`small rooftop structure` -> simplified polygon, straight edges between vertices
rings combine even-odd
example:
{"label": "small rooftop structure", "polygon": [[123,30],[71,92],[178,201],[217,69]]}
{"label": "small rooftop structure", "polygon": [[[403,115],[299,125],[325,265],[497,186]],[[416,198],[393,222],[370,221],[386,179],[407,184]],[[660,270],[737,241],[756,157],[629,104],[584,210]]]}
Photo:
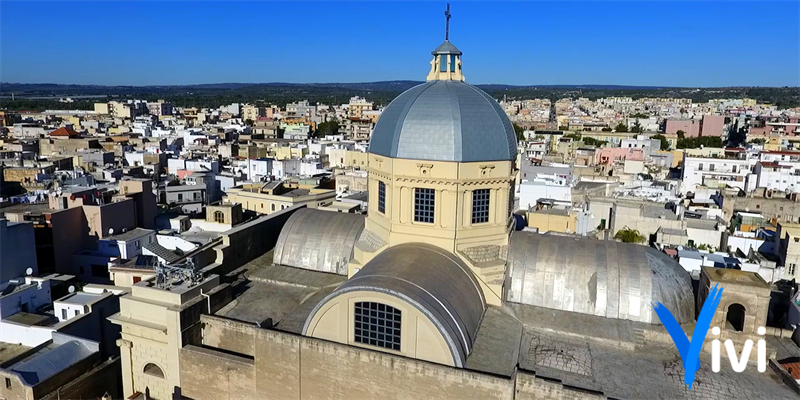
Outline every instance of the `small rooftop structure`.
{"label": "small rooftop structure", "polygon": [[70,137],[68,138],[78,137],[80,134],[74,130],[68,127],[62,127],[60,128],[55,130],[49,133],[49,136],[62,137]]}
{"label": "small rooftop structure", "polygon": [[147,235],[154,233],[154,231],[149,229],[139,228],[138,227],[133,229],[113,235],[105,237],[103,240],[126,241],[134,240]]}

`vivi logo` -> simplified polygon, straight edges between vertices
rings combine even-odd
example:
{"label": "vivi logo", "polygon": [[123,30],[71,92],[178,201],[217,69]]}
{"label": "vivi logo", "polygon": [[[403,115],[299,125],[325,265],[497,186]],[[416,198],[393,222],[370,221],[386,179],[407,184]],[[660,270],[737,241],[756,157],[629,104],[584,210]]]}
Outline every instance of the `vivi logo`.
{"label": "vivi logo", "polygon": [[[712,320],[721,300],[723,289],[715,285],[706,297],[690,341],[669,310],[660,303],[653,305],[654,309],[673,341],[679,352],[684,370],[684,381],[690,390],[695,380],[695,376],[700,367],[699,355],[708,332]],[[737,358],[737,353],[733,341],[729,339],[724,342],[732,368],[736,372],[744,372],[753,346],[753,340],[746,340],[741,356]],[[758,343],[757,356],[758,372],[766,372],[766,347],[765,340],[761,339]],[[720,372],[720,341],[715,339],[712,343],[712,372]],[[720,335],[720,327],[714,327],[711,330],[714,335]],[[766,335],[766,329],[761,326],[758,330],[758,335]]]}

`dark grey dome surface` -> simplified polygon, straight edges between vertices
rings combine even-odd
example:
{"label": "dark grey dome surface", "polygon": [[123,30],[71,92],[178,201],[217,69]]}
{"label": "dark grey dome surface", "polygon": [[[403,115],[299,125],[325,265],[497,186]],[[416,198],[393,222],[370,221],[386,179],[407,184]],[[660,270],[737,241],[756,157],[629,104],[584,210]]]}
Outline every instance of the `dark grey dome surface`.
{"label": "dark grey dome surface", "polygon": [[516,135],[510,120],[496,101],[482,90],[460,81],[430,81],[407,90],[393,100],[381,115],[373,131],[368,152],[386,157],[423,160],[469,162],[515,160],[517,155]]}

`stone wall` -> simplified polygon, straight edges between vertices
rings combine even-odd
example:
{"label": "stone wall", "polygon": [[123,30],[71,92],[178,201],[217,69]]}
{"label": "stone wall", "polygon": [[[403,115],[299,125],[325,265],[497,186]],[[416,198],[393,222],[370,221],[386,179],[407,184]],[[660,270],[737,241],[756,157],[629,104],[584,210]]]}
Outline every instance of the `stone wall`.
{"label": "stone wall", "polygon": [[[182,395],[186,395],[194,399],[203,398],[226,399],[244,399],[257,397],[255,389],[255,371],[253,359],[189,345],[183,348],[181,352],[181,379]],[[202,388],[202,395],[193,394],[198,388]]]}
{"label": "stone wall", "polygon": [[212,399],[262,398],[267,399],[311,399],[323,397],[331,399],[407,399],[430,398],[455,399],[478,398],[507,399],[591,399],[604,398],[602,394],[564,386],[560,381],[542,379],[527,371],[519,371],[510,378],[436,364],[273,330],[260,329],[256,326],[219,317],[205,315],[200,319],[204,327],[202,346],[188,345],[181,350],[181,395],[195,400]]}
{"label": "stone wall", "polygon": [[92,149],[101,148],[99,140],[94,138],[78,139],[56,139],[44,138],[39,141],[39,153],[43,156],[45,156],[56,153],[74,153],[81,149]]}
{"label": "stone wall", "polygon": [[307,206],[303,204],[260,217],[222,233],[222,244],[214,247],[217,255],[216,262],[208,267],[204,272],[223,275],[262,255],[274,247],[281,230],[290,216],[296,211]]}
{"label": "stone wall", "polygon": [[749,210],[749,212],[760,213],[767,219],[777,218],[781,222],[789,222],[798,223],[800,220],[800,202],[791,201],[785,198],[782,192],[779,192],[775,195],[780,197],[767,198],[761,197],[747,197],[725,196],[722,200],[723,218],[729,220],[732,216],[734,211],[742,211]]}

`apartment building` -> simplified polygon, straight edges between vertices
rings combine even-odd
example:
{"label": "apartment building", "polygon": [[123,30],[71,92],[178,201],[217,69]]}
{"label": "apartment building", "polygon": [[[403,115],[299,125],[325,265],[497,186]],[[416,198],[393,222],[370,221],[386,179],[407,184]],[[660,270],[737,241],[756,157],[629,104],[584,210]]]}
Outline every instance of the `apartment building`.
{"label": "apartment building", "polygon": [[724,187],[729,186],[738,188],[748,192],[747,184],[750,173],[750,162],[747,160],[728,158],[718,158],[696,157],[685,155],[683,161],[683,168],[681,177],[682,181],[682,193],[695,192],[698,186],[704,186],[714,188]]}
{"label": "apartment building", "polygon": [[295,205],[304,204],[309,208],[316,208],[330,204],[335,200],[336,191],[331,189],[315,188],[301,188],[297,185],[291,184],[285,181],[272,181],[274,182],[246,184],[229,189],[225,198],[225,202],[241,204],[243,209],[252,211],[262,214],[271,214],[291,207]]}

